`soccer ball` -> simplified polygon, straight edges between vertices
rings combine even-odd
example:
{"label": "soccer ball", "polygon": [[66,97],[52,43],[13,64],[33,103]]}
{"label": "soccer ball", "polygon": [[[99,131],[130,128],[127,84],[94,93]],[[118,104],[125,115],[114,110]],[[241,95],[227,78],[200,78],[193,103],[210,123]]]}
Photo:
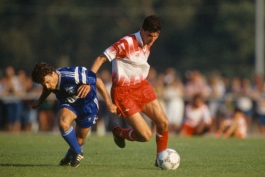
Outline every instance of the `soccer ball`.
{"label": "soccer ball", "polygon": [[167,149],[159,153],[157,158],[157,162],[158,166],[164,170],[174,170],[178,168],[180,164],[180,157],[178,153],[173,149],[167,148]]}

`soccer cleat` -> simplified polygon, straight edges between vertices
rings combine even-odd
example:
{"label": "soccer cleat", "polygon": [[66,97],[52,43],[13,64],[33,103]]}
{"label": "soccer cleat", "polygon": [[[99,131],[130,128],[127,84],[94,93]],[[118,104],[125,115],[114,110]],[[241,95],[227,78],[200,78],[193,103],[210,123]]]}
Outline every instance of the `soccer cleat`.
{"label": "soccer cleat", "polygon": [[118,127],[116,123],[115,122],[112,126],[112,130],[114,141],[118,147],[123,148],[125,147],[125,139],[116,135],[115,136],[115,131]]}
{"label": "soccer cleat", "polygon": [[81,159],[85,158],[84,157],[83,152],[79,153],[74,153],[73,157],[70,163],[72,167],[78,167],[80,164]]}
{"label": "soccer cleat", "polygon": [[73,157],[73,155],[74,151],[70,149],[69,151],[68,149],[68,151],[63,159],[62,158],[59,164],[61,166],[66,166],[70,165],[71,160]]}

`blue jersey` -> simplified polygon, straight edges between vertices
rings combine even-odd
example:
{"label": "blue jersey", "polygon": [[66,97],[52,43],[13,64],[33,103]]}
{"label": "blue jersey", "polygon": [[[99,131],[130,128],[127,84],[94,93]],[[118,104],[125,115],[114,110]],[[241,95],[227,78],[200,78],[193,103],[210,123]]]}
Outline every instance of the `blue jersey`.
{"label": "blue jersey", "polygon": [[[98,102],[96,90],[96,75],[93,71],[88,70],[84,67],[77,66],[75,67],[67,67],[55,69],[59,76],[58,84],[55,90],[52,91],[56,96],[60,104],[60,108],[66,107],[75,113],[77,117],[76,121],[79,126],[85,128],[90,126],[95,123],[95,119],[97,119],[98,106]],[[85,98],[79,98],[77,95],[77,90],[79,86],[85,84],[89,84],[91,87],[90,91]]]}

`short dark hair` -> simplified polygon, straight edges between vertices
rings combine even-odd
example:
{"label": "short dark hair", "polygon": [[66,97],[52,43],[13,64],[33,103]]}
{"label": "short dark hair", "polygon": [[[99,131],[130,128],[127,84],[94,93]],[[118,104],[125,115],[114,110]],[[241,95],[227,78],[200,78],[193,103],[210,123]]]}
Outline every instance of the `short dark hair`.
{"label": "short dark hair", "polygon": [[160,18],[155,15],[151,15],[147,17],[146,17],[142,25],[143,30],[151,32],[157,32],[161,31],[162,27],[162,23],[160,19]]}
{"label": "short dark hair", "polygon": [[31,77],[33,81],[34,82],[42,84],[44,80],[44,77],[51,74],[56,71],[52,66],[44,62],[40,62],[38,63],[37,63],[31,73]]}

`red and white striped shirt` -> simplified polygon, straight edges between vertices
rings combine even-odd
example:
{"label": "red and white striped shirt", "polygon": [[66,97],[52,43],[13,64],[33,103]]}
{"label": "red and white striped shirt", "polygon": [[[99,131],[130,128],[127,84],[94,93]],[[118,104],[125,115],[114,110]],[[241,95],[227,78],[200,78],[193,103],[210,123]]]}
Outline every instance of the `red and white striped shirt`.
{"label": "red and white striped shirt", "polygon": [[112,62],[112,79],[113,83],[117,85],[124,86],[134,85],[141,82],[147,77],[150,67],[150,66],[147,62],[150,51],[150,47],[146,46],[143,46],[143,42],[139,30],[139,32],[124,37],[105,50],[104,53],[108,59]]}

